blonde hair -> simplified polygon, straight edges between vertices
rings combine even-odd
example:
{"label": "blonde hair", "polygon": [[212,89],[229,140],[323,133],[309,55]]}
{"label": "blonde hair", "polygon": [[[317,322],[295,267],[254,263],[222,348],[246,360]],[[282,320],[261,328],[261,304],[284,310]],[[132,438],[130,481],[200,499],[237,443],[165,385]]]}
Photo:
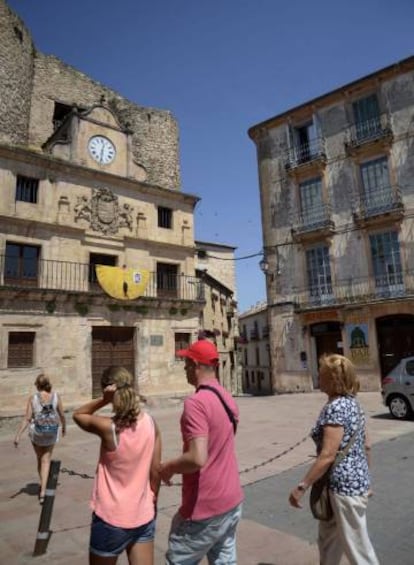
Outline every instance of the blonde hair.
{"label": "blonde hair", "polygon": [[344,396],[348,394],[355,395],[358,393],[360,386],[359,380],[356,374],[355,368],[351,361],[343,355],[335,354],[324,354],[319,361],[319,372],[321,377],[326,379],[326,391],[328,395],[335,395]]}
{"label": "blonde hair", "polygon": [[118,430],[132,426],[137,420],[140,411],[139,402],[139,397],[136,392],[133,385],[133,376],[128,370],[120,366],[111,366],[104,370],[101,379],[101,383],[103,390],[107,385],[116,384],[116,389],[112,401],[114,414],[113,419]]}
{"label": "blonde hair", "polygon": [[52,388],[52,386],[49,379],[45,374],[41,373],[37,377],[34,384],[38,390],[39,391],[43,391],[50,392]]}

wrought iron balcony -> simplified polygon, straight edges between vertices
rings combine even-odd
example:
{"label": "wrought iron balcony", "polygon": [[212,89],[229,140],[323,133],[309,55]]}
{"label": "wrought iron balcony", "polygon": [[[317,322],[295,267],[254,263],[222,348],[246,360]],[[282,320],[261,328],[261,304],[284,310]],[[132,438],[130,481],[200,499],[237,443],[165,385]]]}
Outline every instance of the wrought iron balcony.
{"label": "wrought iron balcony", "polygon": [[[35,289],[59,293],[66,292],[97,294],[104,295],[104,291],[97,282],[94,272],[90,264],[85,264],[65,261],[43,260],[37,259],[16,261],[16,257],[8,261],[5,256],[0,256],[0,289],[6,289],[30,290]],[[148,284],[142,298],[161,298],[175,300],[186,300],[200,302],[205,301],[205,294],[204,283],[200,278],[176,274],[151,271]]]}
{"label": "wrought iron balcony", "polygon": [[305,143],[296,144],[290,148],[287,155],[287,159],[285,163],[285,167],[287,170],[291,169],[295,169],[300,166],[311,162],[318,161],[325,162],[326,158],[325,149],[325,142],[323,138],[316,138]]}
{"label": "wrought iron balcony", "polygon": [[347,150],[351,151],[363,145],[371,143],[382,139],[391,140],[392,138],[392,130],[389,123],[389,119],[387,114],[383,114],[362,122],[358,122],[354,124],[349,128],[348,139],[345,143]]}
{"label": "wrought iron balcony", "polygon": [[282,300],[293,303],[298,311],[328,307],[336,307],[353,304],[364,304],[378,302],[387,299],[414,298],[414,271],[399,271],[368,277],[351,277],[339,280],[334,283],[322,283],[316,286],[311,286],[295,290],[290,296],[284,295]]}
{"label": "wrought iron balcony", "polygon": [[251,330],[250,331],[250,340],[259,340],[259,334],[258,330],[254,329],[253,329]]}
{"label": "wrought iron balcony", "polygon": [[402,215],[404,208],[401,192],[398,187],[386,186],[382,187],[379,187],[361,196],[360,200],[354,208],[353,213],[356,221],[365,221],[376,218],[379,216],[390,215],[393,217]]}
{"label": "wrought iron balcony", "polygon": [[322,203],[322,204],[308,208],[304,208],[293,221],[292,234],[297,238],[300,236],[304,236],[313,232],[327,232],[332,233],[334,230],[334,224],[331,218],[331,206],[326,203]]}

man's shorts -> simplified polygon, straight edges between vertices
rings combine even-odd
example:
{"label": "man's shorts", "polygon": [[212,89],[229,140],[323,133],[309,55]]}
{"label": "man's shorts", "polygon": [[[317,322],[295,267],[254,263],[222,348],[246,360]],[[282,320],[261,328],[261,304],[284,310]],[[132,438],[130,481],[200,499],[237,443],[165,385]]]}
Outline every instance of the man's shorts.
{"label": "man's shorts", "polygon": [[155,533],[155,520],[152,520],[146,524],[133,528],[122,528],[110,525],[93,513],[92,518],[90,541],[89,549],[90,553],[104,557],[110,557],[119,555],[129,546],[136,543],[144,543],[153,541]]}

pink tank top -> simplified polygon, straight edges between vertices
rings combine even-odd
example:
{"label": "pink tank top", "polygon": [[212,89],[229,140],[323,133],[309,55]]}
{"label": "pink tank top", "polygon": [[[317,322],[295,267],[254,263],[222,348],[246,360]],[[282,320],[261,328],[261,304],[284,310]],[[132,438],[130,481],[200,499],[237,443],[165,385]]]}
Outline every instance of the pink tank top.
{"label": "pink tank top", "polygon": [[135,425],[120,431],[117,448],[113,451],[108,451],[101,447],[100,457],[98,462],[90,507],[104,521],[116,527],[133,528],[146,524],[154,518],[154,496],[150,487],[149,476],[155,441],[155,432],[153,420],[148,414],[143,413]]}

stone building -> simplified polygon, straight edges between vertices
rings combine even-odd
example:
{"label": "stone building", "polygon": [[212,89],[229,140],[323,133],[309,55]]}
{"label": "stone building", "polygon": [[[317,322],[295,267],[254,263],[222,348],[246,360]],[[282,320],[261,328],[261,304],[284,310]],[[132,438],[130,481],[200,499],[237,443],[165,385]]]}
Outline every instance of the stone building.
{"label": "stone building", "polygon": [[264,248],[269,312],[273,387],[275,391],[311,390],[318,387],[318,357],[327,352],[342,352],[356,362],[363,390],[379,390],[381,378],[403,357],[414,353],[414,71],[414,57],[410,57],[251,127],[249,134],[256,146],[262,207]]}
{"label": "stone building", "polygon": [[201,314],[199,322],[200,330],[200,335],[209,339],[215,343],[220,355],[218,376],[221,383],[224,387],[234,394],[238,394],[241,390],[241,376],[239,368],[237,344],[238,332],[236,282],[235,274],[234,259],[235,247],[209,242],[196,241],[196,274],[203,281],[205,300],[205,306]]}
{"label": "stone building", "polygon": [[175,358],[175,350],[182,345],[183,336],[198,336],[200,313],[205,305],[202,281],[196,277],[193,211],[199,197],[181,192],[178,147],[178,125],[170,112],[139,106],[52,56],[47,56],[36,50],[29,32],[19,18],[0,0],[0,174],[2,193],[0,202],[0,388],[3,414],[17,406],[23,409],[23,402],[40,370],[50,374],[54,385],[70,404],[98,392],[101,369],[111,364],[123,364],[135,374],[137,388],[145,395],[182,393],[188,391],[182,361]]}
{"label": "stone building", "polygon": [[242,368],[242,388],[243,392],[253,394],[272,394],[273,390],[272,383],[269,335],[268,313],[267,302],[259,302],[239,315],[239,349],[240,361]]}

